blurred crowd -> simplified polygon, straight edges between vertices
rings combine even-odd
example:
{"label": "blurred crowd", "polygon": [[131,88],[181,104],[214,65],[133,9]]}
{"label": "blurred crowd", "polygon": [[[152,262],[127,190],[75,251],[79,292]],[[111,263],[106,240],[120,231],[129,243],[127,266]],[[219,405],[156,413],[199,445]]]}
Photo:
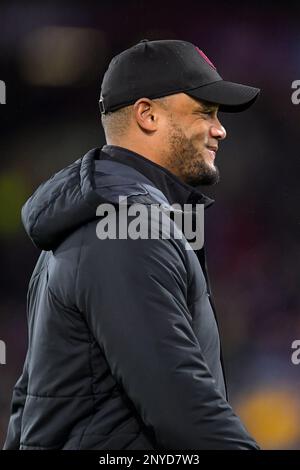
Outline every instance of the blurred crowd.
{"label": "blurred crowd", "polygon": [[297,145],[299,133],[300,107],[291,102],[291,83],[300,78],[300,32],[297,20],[298,13],[284,5],[253,1],[250,8],[235,2],[213,2],[213,6],[187,0],[183,12],[182,3],[129,1],[70,2],[63,0],[59,2],[0,2],[0,79],[6,83],[6,104],[0,106],[0,260],[0,339],[6,343],[6,364],[0,365],[0,447],[4,441],[9,414],[12,388],[21,372],[27,344],[26,313],[26,292],[31,273],[39,253],[27,237],[21,225],[20,210],[26,199],[40,183],[93,147],[100,147],[105,143],[99,115],[98,104],[102,76],[112,56],[142,39],[184,39],[198,45],[214,62],[223,78],[259,87],[263,90],[259,101],[247,112],[235,115],[220,115],[228,137],[220,147],[217,159],[222,179],[218,186],[202,190],[216,201],[205,214],[205,239],[210,276],[220,322],[231,404],[263,448],[274,449],[300,449],[300,402],[299,397],[300,367],[291,362],[291,343],[300,337],[299,252],[299,151]]}

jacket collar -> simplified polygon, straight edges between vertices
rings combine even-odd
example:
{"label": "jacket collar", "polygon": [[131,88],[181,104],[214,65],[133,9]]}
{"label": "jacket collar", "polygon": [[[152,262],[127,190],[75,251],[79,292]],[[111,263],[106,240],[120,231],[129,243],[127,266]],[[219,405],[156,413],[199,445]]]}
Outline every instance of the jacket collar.
{"label": "jacket collar", "polygon": [[150,180],[154,187],[161,191],[167,199],[170,204],[179,203],[180,205],[197,203],[202,204],[206,208],[213,204],[214,200],[204,195],[199,191],[199,187],[194,187],[187,185],[165,168],[138,154],[132,151],[122,147],[111,145],[104,145],[101,150],[99,157],[100,160],[108,160],[118,162],[133,168]]}

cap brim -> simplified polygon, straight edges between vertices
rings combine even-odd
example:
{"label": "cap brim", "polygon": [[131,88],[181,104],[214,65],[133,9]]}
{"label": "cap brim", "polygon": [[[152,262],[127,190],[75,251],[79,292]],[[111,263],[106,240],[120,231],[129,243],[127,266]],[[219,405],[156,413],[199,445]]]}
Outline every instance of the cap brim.
{"label": "cap brim", "polygon": [[208,101],[219,105],[219,111],[224,112],[240,112],[245,110],[251,106],[255,101],[260,93],[260,89],[236,83],[220,80],[219,81],[190,90],[184,92],[196,99]]}

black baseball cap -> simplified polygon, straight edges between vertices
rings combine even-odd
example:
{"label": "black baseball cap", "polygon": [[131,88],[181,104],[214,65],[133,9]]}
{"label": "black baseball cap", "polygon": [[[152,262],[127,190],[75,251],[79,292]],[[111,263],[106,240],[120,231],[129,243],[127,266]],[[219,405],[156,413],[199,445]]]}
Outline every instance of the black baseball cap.
{"label": "black baseball cap", "polygon": [[219,110],[226,112],[238,112],[246,109],[253,104],[260,92],[258,88],[223,80],[210,60],[198,47],[189,42],[178,40],[156,40],[150,41],[144,38],[142,41],[117,55],[111,61],[103,79],[99,104],[101,113],[105,114],[116,110],[134,103],[140,98],[145,97],[152,99],[182,92],[196,99],[208,101],[219,105]]}

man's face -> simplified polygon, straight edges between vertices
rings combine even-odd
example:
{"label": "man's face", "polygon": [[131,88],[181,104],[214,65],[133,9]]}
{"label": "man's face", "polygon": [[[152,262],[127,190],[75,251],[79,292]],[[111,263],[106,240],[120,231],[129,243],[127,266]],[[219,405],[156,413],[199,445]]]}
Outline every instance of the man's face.
{"label": "man's face", "polygon": [[164,110],[165,114],[165,118],[162,122],[163,127],[162,132],[162,156],[165,166],[172,172],[185,182],[191,185],[211,185],[219,182],[219,171],[215,164],[215,158],[218,147],[219,141],[226,137],[226,131],[221,125],[217,117],[218,106],[207,102],[201,102],[190,97],[183,93],[169,96],[167,109]]}

